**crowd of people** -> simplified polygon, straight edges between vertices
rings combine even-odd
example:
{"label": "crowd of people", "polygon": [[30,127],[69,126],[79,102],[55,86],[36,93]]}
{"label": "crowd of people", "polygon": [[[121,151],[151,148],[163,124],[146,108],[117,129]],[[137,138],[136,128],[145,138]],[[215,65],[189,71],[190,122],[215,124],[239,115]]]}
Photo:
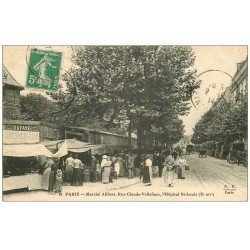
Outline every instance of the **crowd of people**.
{"label": "crowd of people", "polygon": [[70,185],[73,186],[82,186],[84,181],[86,182],[90,181],[95,182],[109,183],[116,179],[120,177],[134,178],[134,160],[132,154],[123,152],[112,155],[106,154],[101,156],[99,155],[92,155],[90,160],[85,162],[79,159],[78,154],[69,153],[68,157],[64,159],[54,158],[48,158],[46,162],[43,167],[42,174],[42,189],[47,191],[52,194],[57,193],[62,194],[62,186]]}
{"label": "crowd of people", "polygon": [[152,156],[147,154],[141,164],[141,178],[143,179],[143,183],[148,186],[152,185],[153,173],[153,169],[157,167],[158,169],[158,174],[160,178],[163,178],[164,183],[169,187],[173,187],[175,176],[177,176],[179,180],[180,179],[186,179],[183,175],[184,171],[183,172],[184,169],[189,170],[189,167],[187,162],[183,155],[181,154],[176,150],[172,150],[169,154],[168,152],[162,153],[156,153]]}
{"label": "crowd of people", "polygon": [[62,187],[66,185],[77,186],[82,186],[84,182],[100,182],[104,184],[110,183],[121,177],[125,177],[129,179],[134,178],[135,173],[146,186],[152,185],[153,171],[156,167],[160,179],[162,177],[167,186],[172,187],[176,174],[179,179],[184,179],[183,172],[184,168],[188,169],[188,164],[178,149],[169,151],[161,152],[156,152],[152,155],[133,155],[132,152],[122,152],[111,155],[107,154],[102,155],[92,155],[89,163],[87,164],[83,161],[79,159],[78,154],[69,153],[69,155],[65,158],[51,158],[46,161],[42,174],[42,189],[47,191],[52,194],[57,193],[62,194]]}

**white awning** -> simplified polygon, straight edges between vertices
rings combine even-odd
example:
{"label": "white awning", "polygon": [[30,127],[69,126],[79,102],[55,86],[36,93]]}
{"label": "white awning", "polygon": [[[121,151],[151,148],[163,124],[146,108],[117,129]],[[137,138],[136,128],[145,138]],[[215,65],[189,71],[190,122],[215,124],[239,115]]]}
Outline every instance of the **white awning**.
{"label": "white awning", "polygon": [[83,153],[88,151],[92,148],[75,148],[77,149],[72,148],[67,150],[71,151],[69,152],[78,153]]}
{"label": "white awning", "polygon": [[3,147],[3,156],[18,157],[29,157],[42,155],[48,157],[52,157],[55,155],[49,151],[44,145],[40,144],[26,144],[8,145],[4,144]]}
{"label": "white awning", "polygon": [[64,142],[60,148],[54,155],[55,157],[59,158],[68,154],[68,152],[67,141],[64,141]]}

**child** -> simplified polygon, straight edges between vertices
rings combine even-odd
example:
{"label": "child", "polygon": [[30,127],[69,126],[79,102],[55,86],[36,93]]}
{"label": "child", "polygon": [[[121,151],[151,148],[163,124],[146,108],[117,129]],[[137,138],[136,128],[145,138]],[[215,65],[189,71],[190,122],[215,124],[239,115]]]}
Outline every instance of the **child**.
{"label": "child", "polygon": [[59,195],[62,195],[62,180],[63,182],[62,177],[62,170],[58,169],[57,170],[56,175],[56,179],[54,189],[54,193],[59,193]]}

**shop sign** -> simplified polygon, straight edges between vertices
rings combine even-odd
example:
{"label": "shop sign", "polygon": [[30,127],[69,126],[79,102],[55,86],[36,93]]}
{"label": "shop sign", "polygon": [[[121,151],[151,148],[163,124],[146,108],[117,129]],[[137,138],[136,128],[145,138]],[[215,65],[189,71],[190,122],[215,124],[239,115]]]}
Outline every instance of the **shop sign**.
{"label": "shop sign", "polygon": [[38,126],[20,125],[14,125],[10,124],[12,125],[4,125],[3,130],[3,143],[6,144],[15,144],[32,143],[36,143],[40,142],[39,132],[39,128]]}

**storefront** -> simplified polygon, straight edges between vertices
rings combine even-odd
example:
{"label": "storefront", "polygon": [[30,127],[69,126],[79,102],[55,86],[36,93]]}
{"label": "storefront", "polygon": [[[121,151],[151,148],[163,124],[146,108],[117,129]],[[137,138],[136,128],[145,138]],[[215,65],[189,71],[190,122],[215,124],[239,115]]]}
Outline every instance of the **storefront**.
{"label": "storefront", "polygon": [[53,157],[53,154],[43,145],[39,143],[34,144],[19,144],[13,145],[4,144],[3,147],[3,191],[6,192],[11,190],[22,189],[35,190],[41,188],[41,180],[42,176],[40,170],[38,158],[40,156],[49,157]]}
{"label": "storefront", "polygon": [[40,143],[47,135],[44,131],[44,125],[40,122],[33,121],[13,120],[4,120],[3,123],[3,191],[6,191],[26,188],[30,190],[36,189],[40,189],[41,181],[41,166],[45,163],[40,161],[46,157],[52,157],[53,155],[45,146]]}

